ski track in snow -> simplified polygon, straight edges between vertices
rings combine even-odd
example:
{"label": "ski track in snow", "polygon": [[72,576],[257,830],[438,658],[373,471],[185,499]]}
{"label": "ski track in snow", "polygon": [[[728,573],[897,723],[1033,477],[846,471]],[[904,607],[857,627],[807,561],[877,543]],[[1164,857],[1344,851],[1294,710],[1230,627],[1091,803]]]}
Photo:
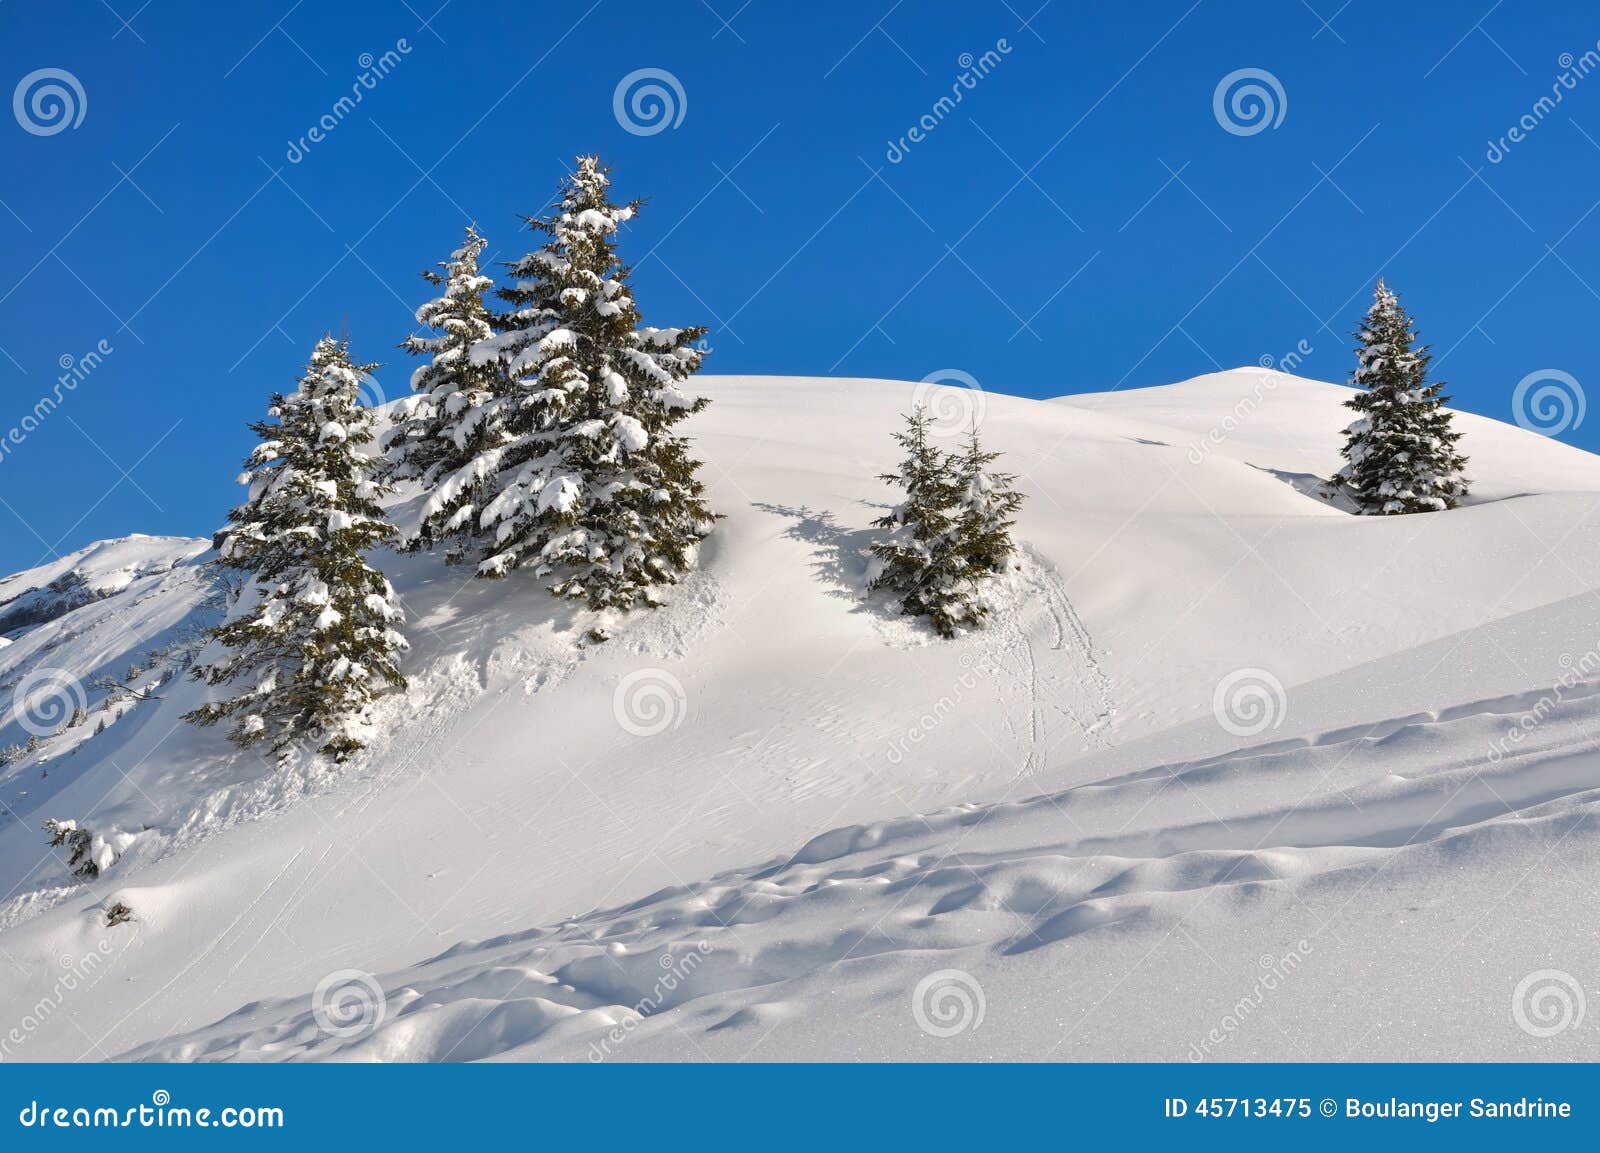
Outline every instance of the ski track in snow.
{"label": "ski track in snow", "polygon": [[[1109,681],[1096,656],[1090,633],[1072,606],[1061,577],[1047,559],[1025,542],[1018,542],[1018,566],[1008,579],[999,612],[1003,619],[1001,631],[1010,639],[1004,650],[1026,669],[1017,694],[1027,703],[1030,753],[1018,776],[1032,777],[1048,764],[1057,744],[1078,733],[1089,740],[1091,747],[1110,747],[1106,730],[1115,715]],[[1066,723],[1067,732],[1052,739],[1049,715],[1053,713]],[[1039,625],[1047,623],[1048,635],[1041,638]]]}

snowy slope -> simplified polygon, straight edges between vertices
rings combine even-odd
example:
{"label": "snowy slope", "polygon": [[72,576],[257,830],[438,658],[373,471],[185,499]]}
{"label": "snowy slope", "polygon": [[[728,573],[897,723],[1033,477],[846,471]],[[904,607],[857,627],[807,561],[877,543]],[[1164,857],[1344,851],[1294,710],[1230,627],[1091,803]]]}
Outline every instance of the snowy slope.
{"label": "snowy slope", "polygon": [[[1492,421],[1462,416],[1479,502],[1447,515],[1359,520],[1321,503],[1298,474],[1330,471],[1344,421],[1337,387],[1244,369],[1169,387],[1045,402],[983,396],[984,437],[1024,479],[1023,566],[998,590],[992,627],[948,644],[861,596],[867,526],[891,494],[879,483],[899,416],[927,387],[885,381],[702,377],[714,404],[691,424],[722,523],[669,609],[628,620],[606,646],[581,646],[577,618],[524,581],[478,582],[427,557],[383,558],[410,612],[409,691],[384,702],[389,738],[337,774],[312,761],[281,772],[178,720],[204,690],[178,677],[97,737],[70,730],[0,776],[16,818],[0,829],[2,998],[23,1005],[51,996],[64,960],[104,955],[103,974],[28,1033],[17,1057],[585,1057],[615,1028],[621,1057],[1143,1057],[1177,1060],[1291,950],[1307,949],[1257,1012],[1202,1056],[1596,1056],[1593,1028],[1536,1040],[1510,1020],[1512,989],[1530,971],[1599,972],[1591,924],[1600,696],[1590,698],[1600,555],[1600,460]],[[174,542],[183,558],[154,597],[128,589],[21,632],[0,656],[6,683],[54,661],[84,680],[109,663],[109,615],[149,647],[203,616],[216,591],[193,561],[204,542]],[[955,1037],[922,1030],[910,1006],[919,981],[958,969],[983,990],[985,1021]],[[76,884],[36,830],[51,815],[123,835],[126,854],[98,881]],[[387,1003],[377,1030],[330,1030],[312,992],[345,969],[375,974]],[[1534,734],[1492,759],[1493,741],[1535,709]],[[120,898],[137,919],[107,931],[98,910]],[[930,398],[959,415],[977,398],[955,389]]]}

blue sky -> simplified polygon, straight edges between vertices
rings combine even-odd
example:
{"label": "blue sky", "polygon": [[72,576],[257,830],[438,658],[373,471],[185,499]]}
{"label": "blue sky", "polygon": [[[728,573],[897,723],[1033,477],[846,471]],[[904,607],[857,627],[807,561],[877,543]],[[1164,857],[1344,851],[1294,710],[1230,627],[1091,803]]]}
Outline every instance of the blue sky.
{"label": "blue sky", "polygon": [[[238,496],[232,480],[269,391],[292,385],[316,335],[344,325],[392,397],[413,367],[397,349],[427,288],[415,273],[445,255],[474,218],[502,260],[525,249],[519,214],[541,211],[574,153],[599,151],[619,192],[651,199],[623,240],[650,323],[710,325],[708,372],[920,377],[955,367],[993,390],[1036,396],[1157,384],[1308,348],[1301,374],[1343,381],[1353,360],[1350,335],[1380,273],[1403,293],[1459,406],[1508,420],[1517,382],[1544,369],[1600,381],[1595,321],[1600,294],[1600,70],[1578,77],[1600,34],[1592,3],[1297,2],[965,3],[578,0],[558,5],[387,0],[371,3],[218,5],[159,0],[0,5],[0,77],[10,87],[46,67],[71,73],[82,120],[37,119],[26,98],[0,126],[5,273],[0,320],[0,436],[19,423],[85,353],[109,348],[48,416],[0,457],[0,570],[10,571],[104,536],[210,532]],[[625,126],[613,107],[620,81],[642,68],[670,72],[671,123]],[[1270,124],[1231,120],[1218,83],[1244,68],[1269,73]],[[1600,415],[1560,435],[1583,448],[1600,447]],[[936,107],[968,73],[959,106]],[[1566,70],[1560,104],[1538,110]],[[1487,153],[1526,116],[1520,139]]]}

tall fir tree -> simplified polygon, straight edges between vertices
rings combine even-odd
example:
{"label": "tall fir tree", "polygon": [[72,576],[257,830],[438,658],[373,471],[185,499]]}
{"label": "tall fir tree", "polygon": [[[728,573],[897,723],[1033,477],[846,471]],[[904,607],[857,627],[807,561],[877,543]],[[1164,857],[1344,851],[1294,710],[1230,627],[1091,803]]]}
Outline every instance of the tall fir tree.
{"label": "tall fir tree", "polygon": [[1015,489],[1015,475],[990,468],[1001,454],[983,450],[975,423],[968,434],[960,456],[955,463],[959,510],[956,529],[962,554],[974,571],[987,575],[1002,572],[1015,552],[1011,531],[1023,498]]}
{"label": "tall fir tree", "polygon": [[644,328],[614,244],[618,226],[633,218],[641,202],[617,203],[609,198],[607,170],[587,155],[564,181],[551,214],[527,221],[547,242],[510,267],[516,281],[499,295],[514,307],[495,337],[478,345],[473,356],[481,364],[498,358],[508,378],[507,445],[486,455],[480,470],[495,474],[497,490],[479,515],[480,527],[493,541],[479,567],[480,576],[497,577],[524,566],[549,579],[553,594],[585,600],[591,609],[623,609],[659,601],[659,586],[672,583],[695,563],[696,549],[714,522],[686,440],[675,430],[679,422],[709,403],[689,396],[678,386],[700,366],[702,328]]}
{"label": "tall fir tree", "polygon": [[942,637],[955,637],[963,627],[978,625],[988,610],[976,597],[975,566],[966,554],[960,528],[965,507],[958,469],[930,440],[931,416],[920,406],[905,418],[906,428],[894,437],[906,454],[898,471],[883,475],[880,479],[905,491],[905,501],[873,524],[888,531],[885,537],[871,547],[875,560],[869,579],[869,589],[891,591],[899,597],[903,614],[927,616]]}
{"label": "tall fir tree", "polygon": [[316,737],[322,752],[340,760],[361,748],[366,708],[384,687],[404,685],[397,660],[408,644],[397,628],[403,618],[390,583],[363,556],[368,549],[393,541],[395,533],[377,502],[386,489],[373,479],[374,460],[363,451],[373,438],[373,412],[358,405],[358,389],[374,366],[352,363],[346,339],[319,339],[295,393],[273,395],[266,419],[250,426],[261,439],[239,479],[250,491],[219,533],[219,563],[247,577],[226,619],[209,633],[223,651],[215,660],[195,666],[191,675],[213,686],[242,682],[242,691],[229,699],[207,704],[187,715],[202,726],[231,720],[230,738],[243,747],[264,742],[280,754],[301,738]]}
{"label": "tall fir tree", "polygon": [[1441,383],[1427,383],[1428,347],[1417,343],[1412,320],[1382,279],[1375,288],[1374,301],[1358,331],[1358,365],[1351,381],[1359,391],[1345,403],[1359,416],[1347,429],[1342,454],[1347,462],[1330,482],[1330,490],[1348,495],[1359,514],[1388,515],[1453,509],[1467,492],[1466,459],[1455,450],[1461,434],[1453,429]]}
{"label": "tall fir tree", "polygon": [[467,541],[475,536],[477,515],[491,479],[479,470],[487,452],[506,443],[502,376],[498,362],[475,363],[470,354],[475,345],[493,336],[492,315],[483,298],[494,282],[479,271],[479,260],[487,242],[473,226],[468,226],[462,246],[440,265],[444,272],[424,271],[423,277],[444,292],[417,309],[416,322],[434,330],[435,335],[411,335],[401,345],[409,354],[429,357],[411,376],[412,395],[402,406],[403,413],[384,442],[391,477],[419,480],[429,493],[415,534],[406,547],[428,548],[444,540]]}

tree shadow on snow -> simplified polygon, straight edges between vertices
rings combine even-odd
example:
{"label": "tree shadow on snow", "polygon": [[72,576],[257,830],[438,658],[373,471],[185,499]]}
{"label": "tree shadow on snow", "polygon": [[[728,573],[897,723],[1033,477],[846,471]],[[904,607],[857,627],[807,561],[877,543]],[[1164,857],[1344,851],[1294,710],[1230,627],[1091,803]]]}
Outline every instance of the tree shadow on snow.
{"label": "tree shadow on snow", "polygon": [[873,603],[880,598],[869,598],[867,579],[871,545],[883,534],[874,528],[849,529],[839,525],[832,513],[803,506],[788,506],[765,502],[752,502],[752,507],[793,522],[783,535],[810,545],[815,558],[812,566],[830,595],[853,602],[856,611],[875,612],[888,617],[899,616],[890,605]]}
{"label": "tree shadow on snow", "polygon": [[1252,468],[1269,474],[1306,496],[1328,506],[1353,513],[1353,505],[1343,496],[1336,494],[1330,495],[1328,491],[1328,479],[1313,473],[1295,472],[1245,462]]}

